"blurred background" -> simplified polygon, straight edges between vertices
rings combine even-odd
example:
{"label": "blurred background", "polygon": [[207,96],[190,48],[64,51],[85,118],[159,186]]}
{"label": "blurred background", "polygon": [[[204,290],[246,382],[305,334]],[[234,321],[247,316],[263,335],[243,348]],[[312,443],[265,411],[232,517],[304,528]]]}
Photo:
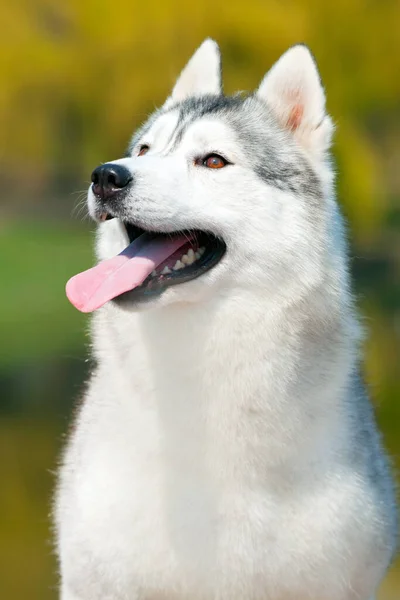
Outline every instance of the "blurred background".
{"label": "blurred background", "polygon": [[[88,319],[73,309],[64,296],[64,284],[71,275],[92,265],[92,225],[86,218],[84,199],[92,169],[99,163],[122,156],[133,129],[164,100],[181,68],[206,35],[218,39],[223,53],[226,92],[255,88],[270,65],[293,43],[306,41],[316,56],[328,94],[328,107],[337,125],[334,153],[337,164],[339,198],[350,224],[355,288],[370,336],[366,344],[365,370],[386,444],[397,472],[400,465],[400,276],[400,4],[398,0],[260,0],[184,3],[180,1],[96,0],[2,0],[0,56],[0,170],[2,185],[0,214],[0,599],[48,600],[56,598],[56,567],[53,555],[50,514],[54,473],[73,407],[88,369]],[[400,566],[395,566],[382,587],[380,600],[393,600],[400,597]]]}

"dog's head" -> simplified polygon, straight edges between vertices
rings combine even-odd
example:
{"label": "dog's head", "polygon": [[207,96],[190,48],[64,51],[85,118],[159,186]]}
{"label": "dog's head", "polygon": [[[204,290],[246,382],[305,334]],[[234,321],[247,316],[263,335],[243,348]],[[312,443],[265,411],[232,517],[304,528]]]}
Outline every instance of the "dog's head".
{"label": "dog's head", "polygon": [[170,97],[134,136],[125,157],[102,165],[93,172],[88,196],[89,212],[95,220],[100,221],[97,247],[99,259],[109,259],[130,244],[133,250],[127,253],[127,260],[147,259],[147,249],[154,268],[152,274],[141,270],[142,281],[124,289],[117,299],[125,306],[134,308],[147,299],[146,306],[163,305],[178,301],[198,302],[214,293],[225,293],[233,288],[252,286],[263,293],[274,295],[308,285],[319,270],[327,225],[327,205],[331,204],[331,171],[327,157],[333,125],[325,112],[325,97],[314,60],[306,47],[299,44],[288,50],[266,75],[258,89],[251,95],[224,96],[222,92],[220,54],[215,42],[207,39],[195,53],[179,77]]}

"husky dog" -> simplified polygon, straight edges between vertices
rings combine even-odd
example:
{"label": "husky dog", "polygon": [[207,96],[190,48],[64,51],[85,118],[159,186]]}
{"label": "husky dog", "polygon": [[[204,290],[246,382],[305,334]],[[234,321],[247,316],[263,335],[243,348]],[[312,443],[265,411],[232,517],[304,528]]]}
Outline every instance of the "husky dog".
{"label": "husky dog", "polygon": [[93,173],[88,198],[90,215],[99,222],[97,242],[98,266],[73,278],[67,285],[68,298],[84,313],[98,309],[92,323],[93,353],[97,362],[64,457],[56,500],[56,520],[63,600],[372,600],[394,554],[396,525],[393,485],[372,410],[359,374],[360,330],[350,288],[343,225],[333,192],[333,173],[328,154],[333,126],[325,111],[325,99],[315,62],[305,45],[290,48],[266,75],[256,93],[226,97],[222,92],[219,49],[213,40],[206,40],[188,63],[163,107],[135,134],[125,157],[99,166]]}

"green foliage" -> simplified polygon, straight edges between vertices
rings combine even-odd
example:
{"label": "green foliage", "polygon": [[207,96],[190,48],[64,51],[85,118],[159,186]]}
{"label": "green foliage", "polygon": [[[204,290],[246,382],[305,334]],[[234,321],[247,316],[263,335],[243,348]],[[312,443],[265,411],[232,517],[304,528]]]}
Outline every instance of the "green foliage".
{"label": "green foliage", "polygon": [[0,338],[2,342],[0,350],[0,368],[31,359],[42,360],[54,354],[67,353],[82,345],[83,316],[73,309],[65,297],[64,290],[66,281],[78,271],[90,266],[92,261],[90,239],[87,230],[62,226],[59,222],[48,223],[28,222],[15,222],[4,227],[0,239],[0,271],[3,283],[3,292],[0,296]]}

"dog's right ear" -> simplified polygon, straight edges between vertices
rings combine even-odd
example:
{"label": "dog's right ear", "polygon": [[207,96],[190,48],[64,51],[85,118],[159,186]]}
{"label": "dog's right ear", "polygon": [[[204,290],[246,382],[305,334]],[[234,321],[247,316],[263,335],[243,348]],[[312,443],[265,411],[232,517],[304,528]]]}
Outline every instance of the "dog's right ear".
{"label": "dog's right ear", "polygon": [[181,73],[174,87],[171,95],[164,104],[164,108],[168,108],[174,104],[179,102],[191,96],[218,95],[222,93],[221,58],[219,47],[214,40],[208,38],[198,48]]}

